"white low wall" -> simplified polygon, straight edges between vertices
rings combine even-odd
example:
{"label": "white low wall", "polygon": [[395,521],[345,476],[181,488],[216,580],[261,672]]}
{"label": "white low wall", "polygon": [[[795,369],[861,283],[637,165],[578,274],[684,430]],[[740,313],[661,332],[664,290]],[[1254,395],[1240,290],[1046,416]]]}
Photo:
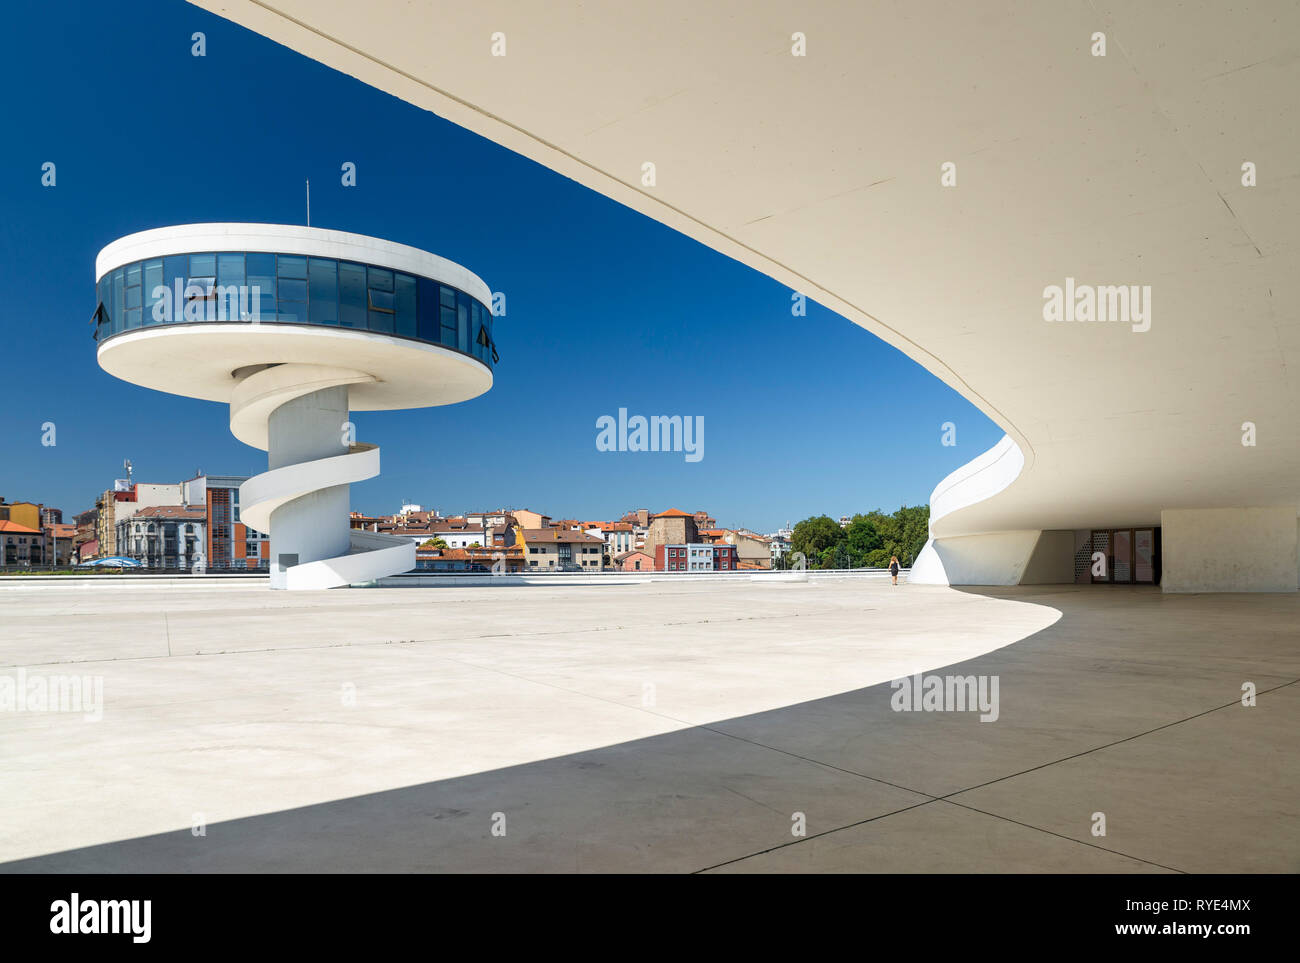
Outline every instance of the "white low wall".
{"label": "white low wall", "polygon": [[1212,592],[1295,592],[1298,584],[1297,513],[1295,508],[1277,508],[1182,509],[1162,511],[1162,590],[1171,593]]}
{"label": "white low wall", "polygon": [[908,581],[915,584],[960,585],[1019,585],[1041,533],[1031,530],[929,539],[913,566]]}

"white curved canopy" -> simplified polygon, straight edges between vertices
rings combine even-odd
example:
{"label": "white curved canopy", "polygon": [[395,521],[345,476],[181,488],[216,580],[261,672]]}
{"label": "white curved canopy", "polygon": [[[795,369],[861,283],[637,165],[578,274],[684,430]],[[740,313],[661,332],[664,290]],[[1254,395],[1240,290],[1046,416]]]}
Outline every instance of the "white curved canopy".
{"label": "white curved canopy", "polygon": [[[812,296],[896,346],[971,400],[1008,432],[1025,457],[1020,477],[1001,492],[940,518],[934,534],[1157,523],[1162,509],[1300,505],[1300,326],[1290,284],[1300,273],[1300,7],[1289,1],[1188,7],[1173,3],[902,3],[663,0],[655,5],[483,2],[416,8],[398,0],[373,0],[362,18],[346,0],[199,0],[199,5],[529,156]],[[1150,328],[1139,334],[1131,324],[1044,321],[1044,288],[1080,284],[1150,286]],[[955,164],[956,186],[941,186],[941,164]],[[1242,446],[1245,422],[1255,424],[1257,445]],[[791,55],[795,32],[806,38],[806,56]],[[493,33],[504,34],[506,56],[493,56]],[[1242,185],[1246,163],[1253,164],[1258,186]],[[1097,32],[1106,35],[1106,56],[1093,56]],[[655,185],[643,184],[644,164],[654,163]]]}

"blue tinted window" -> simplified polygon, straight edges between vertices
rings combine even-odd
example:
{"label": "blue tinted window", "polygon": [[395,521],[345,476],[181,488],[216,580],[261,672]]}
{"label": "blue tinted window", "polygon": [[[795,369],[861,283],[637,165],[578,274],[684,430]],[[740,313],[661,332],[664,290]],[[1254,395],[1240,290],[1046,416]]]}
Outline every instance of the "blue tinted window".
{"label": "blue tinted window", "polygon": [[251,252],[246,255],[246,271],[249,278],[253,275],[275,277],[277,272],[276,267],[276,255],[269,253]]}
{"label": "blue tinted window", "polygon": [[[185,321],[186,294],[193,294],[191,308],[201,316],[195,320],[278,320],[291,323],[339,324],[440,343],[491,364],[492,313],[489,307],[450,286],[388,269],[332,259],[258,252],[229,252],[166,256],[121,266],[96,282],[96,303],[104,305],[99,335],[105,337],[142,325]],[[179,305],[171,305],[177,281],[181,282],[182,296]],[[222,299],[217,295],[228,289],[234,296]],[[155,304],[162,318],[153,319]],[[161,288],[167,295],[153,296]]]}
{"label": "blue tinted window", "polygon": [[305,257],[299,256],[277,255],[278,275],[283,278],[306,279],[307,266]]}
{"label": "blue tinted window", "polygon": [[414,338],[417,334],[417,296],[415,279],[407,275],[397,274],[394,279],[395,289],[395,333]]}
{"label": "blue tinted window", "polygon": [[470,304],[470,332],[471,338],[470,345],[472,353],[477,357],[482,357],[482,350],[480,330],[481,326],[481,305],[473,299]]}
{"label": "blue tinted window", "polygon": [[282,277],[278,280],[277,289],[277,300],[284,301],[307,302],[307,282],[303,280],[289,279]]}
{"label": "blue tinted window", "polygon": [[375,310],[390,314],[395,312],[395,295],[391,292],[370,288],[368,292],[368,306],[370,310]]}
{"label": "blue tinted window", "polygon": [[339,266],[339,321],[341,325],[356,328],[365,328],[367,324],[367,304],[366,271],[365,266],[341,262]]}
{"label": "blue tinted window", "polygon": [[277,299],[276,308],[276,320],[285,323],[307,323],[306,301],[292,301]]}
{"label": "blue tinted window", "polygon": [[337,262],[331,259],[311,258],[309,262],[309,284],[310,304],[309,315],[311,323],[338,324],[338,289]]}
{"label": "blue tinted window", "polygon": [[113,272],[113,293],[112,314],[115,321],[115,330],[121,330],[124,313],[124,270],[120,268]]}
{"label": "blue tinted window", "polygon": [[143,276],[143,288],[144,306],[142,323],[146,325],[157,323],[154,319],[154,306],[161,298],[154,298],[154,291],[163,285],[163,260],[156,259],[145,262]]}
{"label": "blue tinted window", "polygon": [[454,304],[454,290],[452,294],[453,302],[451,306],[445,305],[445,296],[450,289],[443,287],[443,305],[441,309],[441,315],[442,343],[454,348],[456,344],[456,312]]}
{"label": "blue tinted window", "polygon": [[470,351],[469,308],[470,299],[462,292],[457,292],[457,344],[458,350],[468,353]]}
{"label": "blue tinted window", "polygon": [[439,337],[438,302],[438,285],[429,279],[418,278],[418,318],[417,335],[420,339],[428,341],[437,341]]}
{"label": "blue tinted window", "polygon": [[245,282],[249,288],[249,305],[251,310],[256,312],[250,320],[265,321],[273,321],[277,319],[276,302],[276,256],[273,254],[249,252],[245,259],[246,278]]}
{"label": "blue tinted window", "polygon": [[368,313],[368,329],[384,333],[392,333],[394,329],[394,314],[392,310],[383,310],[382,307],[385,302],[392,304],[393,294],[386,292],[379,292],[372,289],[369,293],[372,300],[370,309]]}
{"label": "blue tinted window", "polygon": [[243,285],[246,277],[244,255],[239,253],[228,253],[217,256],[217,283],[222,286]]}
{"label": "blue tinted window", "polygon": [[[183,291],[188,275],[188,256],[184,255],[163,257],[164,284],[169,292],[164,302],[164,324],[182,321],[183,301]],[[177,285],[179,281],[181,296],[177,297]]]}

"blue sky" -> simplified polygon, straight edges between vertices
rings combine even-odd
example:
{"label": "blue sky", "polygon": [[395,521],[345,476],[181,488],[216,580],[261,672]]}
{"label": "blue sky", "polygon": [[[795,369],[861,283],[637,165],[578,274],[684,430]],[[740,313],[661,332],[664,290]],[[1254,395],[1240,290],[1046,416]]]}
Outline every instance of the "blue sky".
{"label": "blue sky", "polygon": [[[0,157],[0,293],[5,418],[0,422],[0,496],[61,507],[67,517],[90,506],[131,458],[139,481],[174,482],[195,473],[250,474],[266,469],[265,455],[230,436],[225,405],[171,396],[118,381],[98,369],[90,333],[95,255],[108,241],[139,230],[200,220],[305,223],[304,180],[312,181],[312,225],[375,235],[430,250],[468,266],[508,298],[508,313],[494,327],[501,357],[493,390],[478,399],[445,408],[355,414],[359,439],[383,446],[383,475],[353,488],[353,509],[388,514],[407,499],[447,513],[479,508],[527,507],[559,517],[609,518],[634,508],[708,510],[724,525],[770,531],[790,520],[923,503],[941,477],[995,443],[1002,431],[959,395],[865,330],[811,302],[806,319],[790,316],[790,289],[495,144],[182,2],[8,4],[2,58],[6,146]],[[596,419],[623,406],[632,414],[703,416],[704,459],[688,464],[680,453],[609,453],[596,450]],[[191,57],[191,33],[206,33],[207,57]],[[341,186],[340,165],[357,164],[357,187]],[[958,446],[942,447],[940,425],[956,423]],[[41,186],[41,165],[56,163],[57,186]],[[56,446],[40,444],[45,421],[57,425]]]}

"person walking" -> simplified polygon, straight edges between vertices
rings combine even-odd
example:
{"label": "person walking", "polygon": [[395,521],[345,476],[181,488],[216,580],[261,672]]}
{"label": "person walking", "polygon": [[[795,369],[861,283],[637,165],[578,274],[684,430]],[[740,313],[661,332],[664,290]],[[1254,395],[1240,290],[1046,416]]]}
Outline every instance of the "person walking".
{"label": "person walking", "polygon": [[897,557],[891,555],[889,566],[889,571],[891,575],[892,583],[896,587],[898,583],[898,575],[900,570],[900,566]]}

